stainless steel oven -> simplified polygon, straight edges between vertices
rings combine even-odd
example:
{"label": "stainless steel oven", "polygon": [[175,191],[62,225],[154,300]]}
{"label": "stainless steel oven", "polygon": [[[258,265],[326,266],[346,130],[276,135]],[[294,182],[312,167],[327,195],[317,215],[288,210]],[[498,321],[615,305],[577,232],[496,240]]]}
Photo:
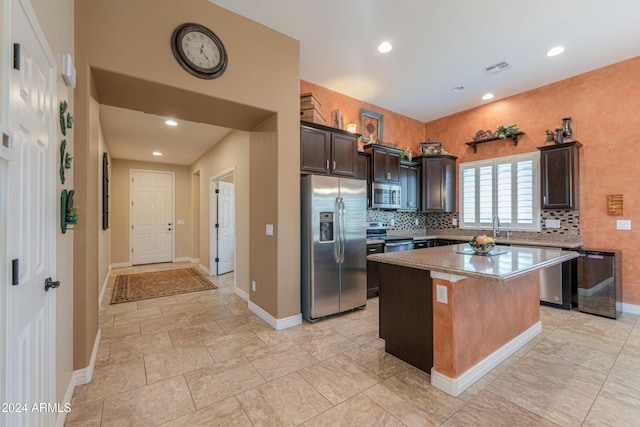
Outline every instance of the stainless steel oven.
{"label": "stainless steel oven", "polygon": [[412,238],[395,238],[385,237],[384,252],[394,252],[410,250],[414,250],[414,244]]}
{"label": "stainless steel oven", "polygon": [[401,192],[401,187],[397,184],[392,184],[372,183],[372,195],[371,199],[373,208],[388,209],[400,209],[401,205],[401,200],[400,196]]}

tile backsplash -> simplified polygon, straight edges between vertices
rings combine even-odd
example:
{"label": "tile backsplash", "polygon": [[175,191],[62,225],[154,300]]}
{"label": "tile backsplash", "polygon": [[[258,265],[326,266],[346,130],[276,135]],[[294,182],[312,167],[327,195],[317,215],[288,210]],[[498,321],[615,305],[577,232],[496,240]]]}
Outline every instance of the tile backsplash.
{"label": "tile backsplash", "polygon": [[[462,230],[452,224],[452,219],[458,219],[458,213],[435,213],[413,212],[404,212],[369,209],[367,213],[367,220],[387,222],[390,230],[437,230],[441,233],[466,235],[475,234],[477,231],[466,229]],[[575,241],[581,239],[580,232],[579,211],[567,210],[542,210],[540,219],[542,226],[540,232],[513,232],[512,237],[517,238],[544,240]],[[546,220],[560,220],[560,228],[546,228]]]}

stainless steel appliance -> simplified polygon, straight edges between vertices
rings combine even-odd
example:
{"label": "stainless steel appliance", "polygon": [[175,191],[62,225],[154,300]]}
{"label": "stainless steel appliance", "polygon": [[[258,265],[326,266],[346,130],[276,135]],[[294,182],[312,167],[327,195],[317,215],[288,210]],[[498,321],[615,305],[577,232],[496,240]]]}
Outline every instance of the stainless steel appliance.
{"label": "stainless steel appliance", "polygon": [[318,175],[309,175],[301,178],[301,237],[302,249],[301,305],[303,318],[312,322],[324,317],[362,307],[366,305],[366,181]]}
{"label": "stainless steel appliance", "polygon": [[373,221],[367,223],[367,239],[375,239],[384,241],[384,252],[395,252],[415,249],[414,248],[414,242],[412,237],[387,236],[388,224],[383,222]]}
{"label": "stainless steel appliance", "polygon": [[401,188],[399,184],[379,183],[372,183],[371,188],[372,194],[371,201],[373,208],[388,209],[400,209],[401,205]]}
{"label": "stainless steel appliance", "polygon": [[578,311],[613,318],[617,318],[621,312],[619,304],[622,300],[621,251],[582,249],[579,251],[578,266],[578,284],[577,288],[578,300]]}

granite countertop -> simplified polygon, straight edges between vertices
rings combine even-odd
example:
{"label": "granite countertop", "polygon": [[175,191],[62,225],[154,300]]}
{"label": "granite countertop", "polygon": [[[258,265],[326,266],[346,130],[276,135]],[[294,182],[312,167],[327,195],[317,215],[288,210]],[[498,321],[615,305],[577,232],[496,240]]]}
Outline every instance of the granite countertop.
{"label": "granite countertop", "polygon": [[452,245],[406,251],[374,254],[366,256],[368,260],[418,269],[439,272],[458,276],[469,277],[492,281],[503,282],[519,277],[528,273],[579,257],[578,251],[564,251],[554,248],[539,248],[527,246],[504,246],[496,245],[493,252],[504,252],[503,254],[491,256],[459,254],[459,252],[471,249],[468,244]]}

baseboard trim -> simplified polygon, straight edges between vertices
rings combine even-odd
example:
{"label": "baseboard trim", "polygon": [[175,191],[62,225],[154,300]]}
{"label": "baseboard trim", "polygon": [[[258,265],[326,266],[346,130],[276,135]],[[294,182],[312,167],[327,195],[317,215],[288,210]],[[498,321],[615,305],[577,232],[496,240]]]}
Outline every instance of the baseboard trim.
{"label": "baseboard trim", "polygon": [[281,319],[277,319],[272,316],[267,312],[257,305],[249,300],[248,305],[249,310],[266,322],[276,330],[282,330],[291,327],[299,325],[302,323],[302,315],[300,314]]}
{"label": "baseboard trim", "polygon": [[625,313],[640,315],[640,306],[638,305],[629,304],[625,303],[619,303],[621,306],[621,311]]}
{"label": "baseboard trim", "polygon": [[[62,407],[68,404],[69,408],[70,407],[73,394],[75,387],[75,380],[73,372],[69,379],[69,382],[65,394],[61,403]],[[66,421],[67,412],[63,411],[59,412],[55,422],[55,427],[63,427]]]}
{"label": "baseboard trim", "polygon": [[173,259],[173,262],[192,262],[192,258],[188,257],[178,257]]}
{"label": "baseboard trim", "polygon": [[465,390],[480,379],[486,374],[540,333],[542,329],[541,321],[538,322],[501,347],[493,353],[472,367],[457,378],[451,378],[438,372],[433,367],[431,370],[431,384],[437,388],[452,396],[457,397]]}
{"label": "baseboard trim", "polygon": [[98,303],[98,308],[100,308],[105,294],[106,292],[108,280],[110,276],[110,272],[105,275],[105,278],[101,288]]}
{"label": "baseboard trim", "polygon": [[198,258],[190,258],[191,263],[196,264],[198,264],[200,261],[200,259]]}
{"label": "baseboard trim", "polygon": [[210,271],[209,268],[208,268],[201,264],[200,265],[199,263],[198,268],[203,271],[208,275],[210,275]]}
{"label": "baseboard trim", "polygon": [[249,294],[242,290],[236,287],[235,286],[234,293],[237,295],[241,298],[246,301],[249,301]]}
{"label": "baseboard trim", "polygon": [[92,354],[89,365],[87,367],[74,371],[73,375],[75,384],[76,386],[86,384],[91,382],[97,356],[97,353],[101,338],[101,331],[102,330],[98,329],[94,343]]}
{"label": "baseboard trim", "polygon": [[111,268],[119,268],[130,267],[132,266],[131,262],[122,262],[118,263],[112,263],[110,267]]}

